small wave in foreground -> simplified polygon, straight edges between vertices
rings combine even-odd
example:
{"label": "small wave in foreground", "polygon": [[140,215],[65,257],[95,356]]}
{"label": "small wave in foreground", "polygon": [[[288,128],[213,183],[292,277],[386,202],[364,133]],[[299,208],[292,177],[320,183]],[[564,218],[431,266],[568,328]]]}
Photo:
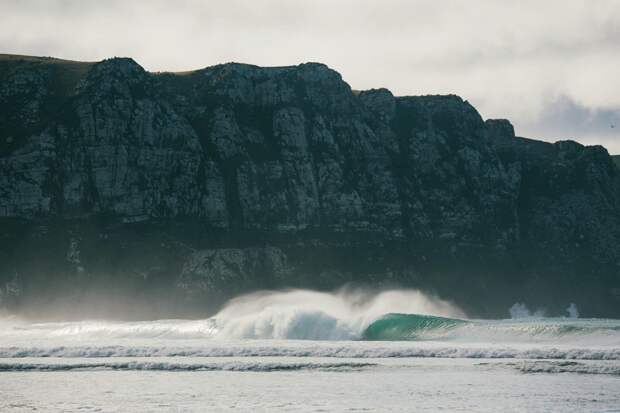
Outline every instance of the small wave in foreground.
{"label": "small wave in foreground", "polygon": [[444,343],[396,343],[388,345],[365,345],[361,342],[350,342],[328,343],[288,346],[284,340],[270,345],[265,345],[263,340],[262,345],[249,345],[229,344],[215,345],[208,343],[200,347],[150,346],[69,346],[43,347],[10,347],[0,348],[0,358],[5,359],[32,358],[132,358],[191,357],[196,358],[253,357],[336,358],[363,359],[384,358],[431,358],[504,359],[592,360],[620,360],[620,346],[614,347],[585,348],[581,347],[539,346],[516,347],[492,345],[451,345]]}
{"label": "small wave in foreground", "polygon": [[325,363],[303,362],[236,362],[214,363],[190,363],[138,361],[107,361],[105,362],[41,363],[0,363],[0,372],[20,372],[39,371],[44,372],[111,370],[128,371],[224,371],[257,372],[287,371],[310,370],[344,371],[360,369],[375,366],[375,363]]}

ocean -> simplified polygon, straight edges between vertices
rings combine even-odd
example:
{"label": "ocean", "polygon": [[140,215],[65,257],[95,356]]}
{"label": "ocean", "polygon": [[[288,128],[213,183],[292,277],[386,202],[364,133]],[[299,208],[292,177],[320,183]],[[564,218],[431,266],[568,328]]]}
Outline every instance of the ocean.
{"label": "ocean", "polygon": [[577,318],[576,307],[564,317],[520,314],[520,318],[497,320],[470,319],[452,305],[414,291],[392,291],[373,295],[345,293],[331,294],[300,291],[257,293],[234,300],[214,317],[195,320],[116,321],[112,320],[35,321],[9,315],[0,316],[0,412],[117,412],[276,411],[315,412],[336,411],[453,412],[620,412],[620,320]]}

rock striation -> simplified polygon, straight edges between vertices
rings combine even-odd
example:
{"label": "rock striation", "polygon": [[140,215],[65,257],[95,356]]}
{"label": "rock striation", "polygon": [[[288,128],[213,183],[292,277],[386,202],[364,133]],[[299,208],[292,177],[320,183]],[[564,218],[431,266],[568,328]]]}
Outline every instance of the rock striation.
{"label": "rock striation", "polygon": [[102,290],[124,302],[139,301],[158,316],[216,309],[229,296],[260,288],[303,287],[329,289],[348,283],[421,288],[456,302],[475,316],[504,316],[515,301],[557,312],[574,301],[585,316],[620,316],[620,168],[602,146],[586,147],[572,141],[549,143],[517,137],[508,120],[483,120],[474,107],[457,96],[395,97],[386,88],[354,92],[338,73],[319,63],[269,68],[233,63],[182,73],[149,73],[130,58],[115,58],[93,63],[0,54],[0,305],[24,309],[50,306],[63,297],[69,302],[81,301],[105,315],[113,305],[94,306]]}

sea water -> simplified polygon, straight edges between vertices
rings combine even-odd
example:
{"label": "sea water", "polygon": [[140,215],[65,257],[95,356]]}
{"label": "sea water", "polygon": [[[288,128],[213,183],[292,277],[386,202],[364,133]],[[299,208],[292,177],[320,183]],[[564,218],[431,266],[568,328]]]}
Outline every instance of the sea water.
{"label": "sea water", "polygon": [[200,411],[339,411],[620,412],[620,320],[582,319],[571,317],[530,317],[501,320],[471,320],[451,304],[411,291],[384,292],[373,296],[292,291],[284,293],[260,293],[234,300],[214,317],[198,320],[116,321],[104,320],[37,322],[12,316],[0,317],[0,412],[40,411],[163,412]]}

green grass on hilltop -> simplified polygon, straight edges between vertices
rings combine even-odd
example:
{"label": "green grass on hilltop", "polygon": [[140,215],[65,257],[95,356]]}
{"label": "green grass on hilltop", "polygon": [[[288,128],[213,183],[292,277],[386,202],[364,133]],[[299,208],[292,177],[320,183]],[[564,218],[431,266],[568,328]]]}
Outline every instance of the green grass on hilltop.
{"label": "green grass on hilltop", "polygon": [[54,92],[60,95],[70,95],[76,85],[88,72],[95,62],[84,62],[60,59],[49,57],[41,57],[17,55],[5,54],[0,54],[0,78],[25,68],[47,67],[53,70],[53,75],[51,85]]}

